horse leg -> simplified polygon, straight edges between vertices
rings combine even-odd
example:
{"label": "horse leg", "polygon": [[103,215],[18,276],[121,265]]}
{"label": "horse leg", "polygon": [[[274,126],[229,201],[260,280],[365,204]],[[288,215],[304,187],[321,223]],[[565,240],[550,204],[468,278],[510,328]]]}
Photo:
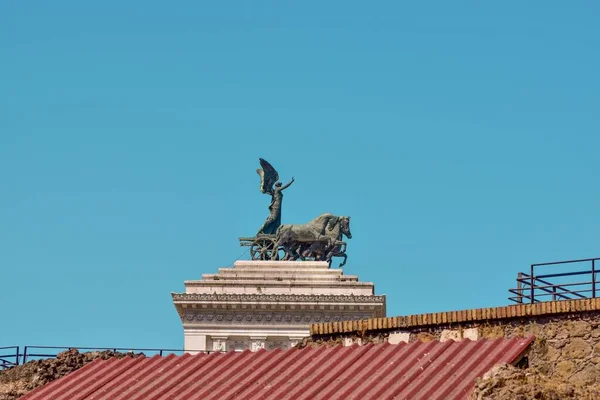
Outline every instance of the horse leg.
{"label": "horse leg", "polygon": [[329,242],[328,246],[326,248],[325,252],[327,261],[331,261],[331,260],[335,254],[337,249],[336,240],[337,239],[331,239]]}
{"label": "horse leg", "polygon": [[312,243],[311,244],[304,253],[303,252],[304,257],[309,257],[317,259],[318,252],[318,248],[320,244],[318,241],[316,241]]}
{"label": "horse leg", "polygon": [[292,260],[294,261],[298,259],[297,250],[297,246],[298,245],[294,244],[287,247],[286,248],[286,260]]}
{"label": "horse leg", "polygon": [[278,250],[280,246],[281,246],[279,241],[275,241],[277,242],[274,242],[273,247],[271,253],[271,260],[278,260]]}
{"label": "horse leg", "polygon": [[302,248],[300,244],[296,243],[293,247],[290,248],[290,254],[293,260],[295,260],[302,259],[302,255],[301,252]]}
{"label": "horse leg", "polygon": [[340,254],[339,254],[342,258],[343,256],[343,260],[338,267],[339,268],[343,267],[346,263],[347,259],[347,255],[344,253]]}

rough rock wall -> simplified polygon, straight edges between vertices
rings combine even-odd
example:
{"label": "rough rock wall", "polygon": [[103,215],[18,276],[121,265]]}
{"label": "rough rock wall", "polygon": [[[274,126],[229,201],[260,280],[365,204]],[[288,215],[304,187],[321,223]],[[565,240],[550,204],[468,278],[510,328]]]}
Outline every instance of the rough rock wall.
{"label": "rough rock wall", "polygon": [[[568,381],[577,387],[593,384],[600,384],[600,315],[595,314],[581,314],[549,318],[539,317],[533,320],[518,320],[507,322],[473,324],[463,329],[476,329],[476,337],[490,339],[503,337],[508,338],[533,336],[537,337],[528,354],[529,365],[548,377]],[[439,340],[449,330],[438,327],[433,329],[411,334],[411,340]]]}
{"label": "rough rock wall", "polygon": [[563,380],[551,379],[534,369],[530,368],[523,370],[510,365],[503,364],[495,366],[482,377],[476,379],[474,390],[470,396],[470,400],[525,400],[529,399],[562,400],[570,399],[583,400],[596,400],[600,398],[600,390],[596,387],[591,386],[585,387],[577,387],[573,383]]}
{"label": "rough rock wall", "polygon": [[530,370],[538,372],[547,378],[569,383],[577,387],[593,386],[600,387],[600,312],[579,312],[559,315],[489,321],[474,321],[470,323],[459,324],[436,325],[421,327],[413,327],[400,331],[374,331],[354,332],[349,334],[322,336],[314,336],[305,340],[302,346],[317,344],[343,344],[348,345],[354,343],[362,344],[370,342],[377,343],[387,341],[394,343],[401,341],[461,340],[467,338],[473,339],[484,338],[507,338],[535,336],[536,338],[527,356]]}
{"label": "rough rock wall", "polygon": [[499,337],[505,337],[509,338],[535,335],[536,339],[529,353],[529,367],[534,368],[547,377],[558,380],[567,381],[578,387],[600,384],[600,316],[581,316],[577,319],[551,319],[531,322],[523,325],[517,323],[501,325],[480,327],[481,336],[486,338]]}

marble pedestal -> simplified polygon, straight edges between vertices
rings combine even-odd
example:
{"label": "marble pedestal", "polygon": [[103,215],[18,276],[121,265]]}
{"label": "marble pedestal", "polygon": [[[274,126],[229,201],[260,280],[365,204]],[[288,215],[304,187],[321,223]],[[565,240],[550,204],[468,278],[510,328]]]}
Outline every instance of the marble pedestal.
{"label": "marble pedestal", "polygon": [[236,261],[233,268],[220,268],[217,274],[203,274],[201,280],[185,281],[185,293],[172,293],[173,301],[183,325],[185,349],[192,353],[199,351],[234,351],[285,348],[291,347],[304,337],[309,336],[309,325],[313,323],[385,317],[386,313],[385,295],[374,295],[374,284],[367,282],[359,282],[357,276],[344,275],[342,270],[330,268],[326,262],[292,261]]}

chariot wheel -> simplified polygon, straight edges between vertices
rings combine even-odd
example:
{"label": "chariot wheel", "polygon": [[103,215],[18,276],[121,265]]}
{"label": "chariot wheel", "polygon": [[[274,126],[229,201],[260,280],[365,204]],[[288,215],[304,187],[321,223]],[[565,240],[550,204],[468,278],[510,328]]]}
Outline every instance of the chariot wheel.
{"label": "chariot wheel", "polygon": [[279,249],[276,249],[276,243],[275,239],[266,237],[257,237],[251,245],[250,250],[251,260],[279,260]]}

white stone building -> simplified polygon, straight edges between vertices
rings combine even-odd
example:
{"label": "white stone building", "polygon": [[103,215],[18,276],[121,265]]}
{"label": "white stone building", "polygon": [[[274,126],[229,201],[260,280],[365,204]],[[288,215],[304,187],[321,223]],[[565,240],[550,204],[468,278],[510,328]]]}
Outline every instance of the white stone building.
{"label": "white stone building", "polygon": [[237,261],[232,268],[219,268],[218,274],[203,274],[201,280],[185,281],[185,293],[172,293],[173,301],[183,324],[185,349],[191,353],[209,350],[234,351],[282,348],[290,347],[309,334],[309,325],[313,323],[362,319],[386,316],[385,296],[375,296],[373,283],[359,282],[357,276],[344,275],[342,269],[331,269],[326,262],[294,261]]}

